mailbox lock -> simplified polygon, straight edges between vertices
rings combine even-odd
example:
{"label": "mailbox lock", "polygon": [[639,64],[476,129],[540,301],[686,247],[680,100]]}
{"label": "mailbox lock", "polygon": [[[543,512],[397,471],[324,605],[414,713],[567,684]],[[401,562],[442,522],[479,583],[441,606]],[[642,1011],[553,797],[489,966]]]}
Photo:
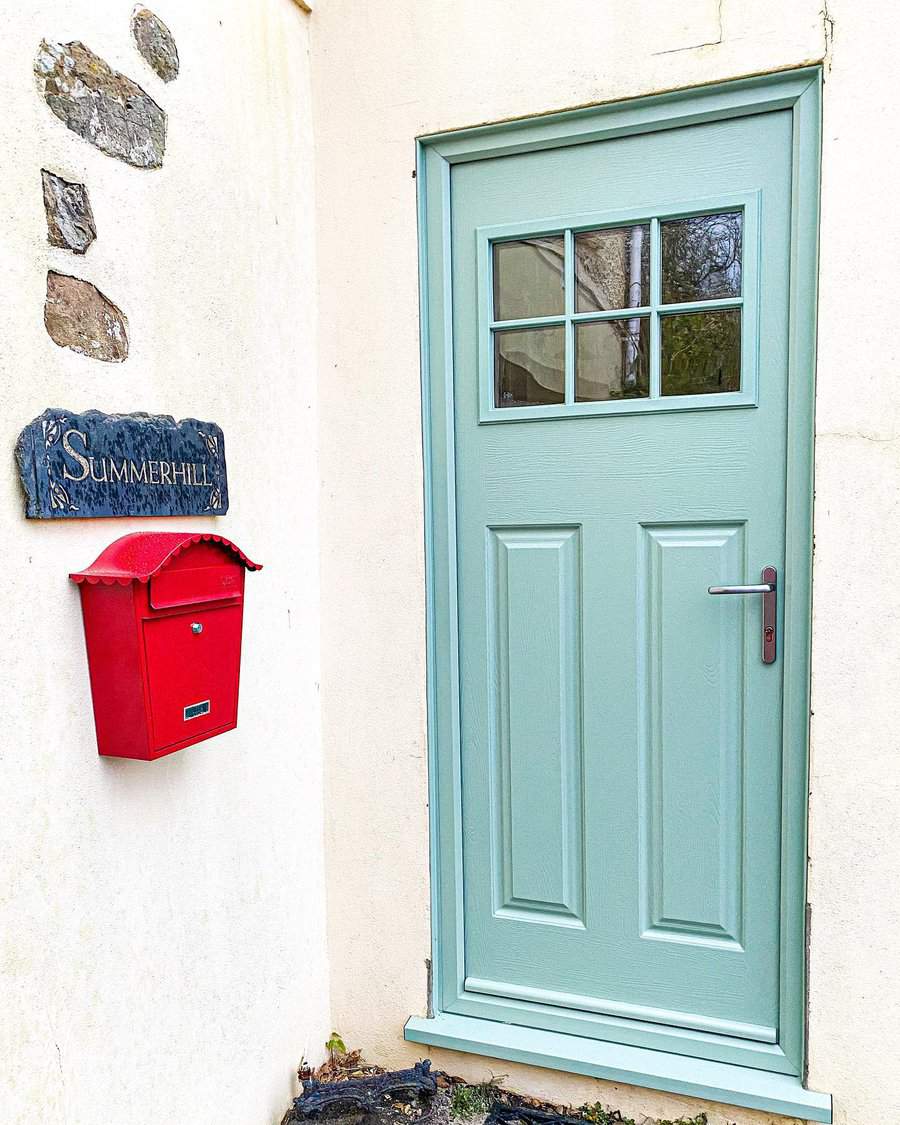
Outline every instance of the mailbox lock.
{"label": "mailbox lock", "polygon": [[191,626],[192,633],[197,634],[201,634],[203,631],[203,624],[198,622],[193,622]]}

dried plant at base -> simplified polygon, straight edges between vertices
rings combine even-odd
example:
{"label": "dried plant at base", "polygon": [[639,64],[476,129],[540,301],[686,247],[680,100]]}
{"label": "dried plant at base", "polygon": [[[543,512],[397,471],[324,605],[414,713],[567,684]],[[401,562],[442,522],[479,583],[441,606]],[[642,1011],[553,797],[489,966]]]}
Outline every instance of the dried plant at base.
{"label": "dried plant at base", "polygon": [[[573,1114],[558,1107],[537,1107],[523,1104],[517,1099],[510,1102],[495,1101],[484,1125],[584,1125],[585,1118],[578,1114]],[[605,1120],[595,1119],[594,1125],[608,1125]],[[610,1123],[617,1119],[609,1118]],[[634,1125],[633,1121],[627,1125]]]}
{"label": "dried plant at base", "polygon": [[322,1065],[304,1075],[298,1072],[298,1076],[302,1083],[311,1079],[321,1082],[337,1082],[384,1074],[384,1068],[366,1063],[360,1050],[333,1052]]}
{"label": "dried plant at base", "polygon": [[581,1116],[592,1125],[635,1125],[633,1119],[624,1117],[619,1110],[610,1110],[603,1107],[601,1103],[597,1102],[592,1104],[584,1105],[578,1111]]}
{"label": "dried plant at base", "polygon": [[408,1121],[421,1125],[440,1125],[448,1119],[446,1095],[438,1094],[437,1076],[431,1072],[430,1062],[425,1059],[409,1069],[390,1072],[364,1065],[359,1053],[341,1052],[335,1044],[328,1062],[318,1073],[325,1072],[329,1081],[318,1077],[305,1079],[301,1096],[296,1099],[283,1125],[310,1122],[339,1121],[347,1123],[368,1120],[377,1122]]}
{"label": "dried plant at base", "polygon": [[[527,1105],[515,1095],[508,1095],[505,1102],[496,1101],[484,1125],[584,1125],[585,1121],[591,1125],[638,1125],[633,1118],[623,1115],[621,1111],[604,1107],[600,1102],[583,1105],[577,1110],[565,1109],[544,1104],[539,1107]],[[660,1120],[643,1117],[640,1125],[708,1125],[705,1113],[699,1113],[696,1117]]]}
{"label": "dried plant at base", "polygon": [[[639,1122],[597,1102],[577,1108],[563,1107],[503,1089],[504,1075],[493,1075],[487,1082],[472,1083],[440,1071],[432,1071],[427,1060],[406,1071],[388,1072],[382,1067],[365,1062],[360,1050],[348,1051],[335,1032],[325,1047],[330,1051],[328,1059],[316,1070],[302,1062],[297,1074],[305,1090],[285,1116],[281,1125],[313,1125],[317,1122],[338,1122],[342,1125],[370,1121],[374,1124],[408,1121],[413,1125],[447,1125],[448,1120],[462,1121],[485,1117],[484,1125],[708,1125],[706,1114],[665,1120],[642,1117]],[[350,1085],[352,1096],[339,1098],[340,1084]],[[312,1093],[313,1112],[309,1112],[308,1092]],[[329,1092],[325,1099],[320,1096],[323,1088]]]}

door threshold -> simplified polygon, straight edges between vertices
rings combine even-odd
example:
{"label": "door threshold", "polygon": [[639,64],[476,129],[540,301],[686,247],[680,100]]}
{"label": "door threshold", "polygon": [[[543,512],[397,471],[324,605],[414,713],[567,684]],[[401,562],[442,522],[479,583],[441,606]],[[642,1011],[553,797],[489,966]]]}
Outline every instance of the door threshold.
{"label": "door threshold", "polygon": [[798,1077],[566,1034],[449,1013],[439,1013],[433,1018],[409,1017],[403,1033],[408,1041],[563,1071],[658,1090],[830,1124],[832,1120],[831,1096],[806,1089]]}

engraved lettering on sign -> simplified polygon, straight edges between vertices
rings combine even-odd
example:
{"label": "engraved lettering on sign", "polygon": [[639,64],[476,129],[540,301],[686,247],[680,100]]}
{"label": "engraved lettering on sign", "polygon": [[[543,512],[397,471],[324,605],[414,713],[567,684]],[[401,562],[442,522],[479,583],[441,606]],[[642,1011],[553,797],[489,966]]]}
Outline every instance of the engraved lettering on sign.
{"label": "engraved lettering on sign", "polygon": [[81,474],[75,475],[69,473],[68,467],[64,465],[63,474],[65,479],[77,481],[85,479],[90,473],[90,460],[77,452],[71,445],[70,440],[73,435],[79,437],[86,447],[86,436],[78,430],[68,430],[63,437],[62,441],[64,452],[81,466]]}
{"label": "engraved lettering on sign", "polygon": [[[63,475],[66,480],[80,481],[89,477],[99,483],[118,481],[140,482],[158,486],[182,483],[195,487],[210,487],[206,464],[154,460],[137,462],[124,458],[119,464],[111,457],[85,456],[72,446],[72,438],[79,438],[86,454],[88,450],[88,441],[85,435],[78,430],[70,429],[65,432],[62,441],[64,452],[78,468],[79,472],[70,472],[68,463],[63,465]],[[202,479],[198,479],[198,470],[202,471]]]}

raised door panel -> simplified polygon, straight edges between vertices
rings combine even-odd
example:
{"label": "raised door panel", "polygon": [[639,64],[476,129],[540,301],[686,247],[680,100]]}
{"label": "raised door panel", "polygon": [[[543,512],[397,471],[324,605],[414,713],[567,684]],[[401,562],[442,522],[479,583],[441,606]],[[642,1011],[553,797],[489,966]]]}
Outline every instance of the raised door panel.
{"label": "raised door panel", "polygon": [[684,525],[641,528],[641,564],[638,602],[640,678],[642,936],[657,940],[740,945],[742,916],[743,702],[745,691],[744,614],[705,593],[707,585],[745,573],[744,525]]}
{"label": "raised door panel", "polygon": [[556,924],[582,925],[584,868],[581,709],[581,598],[580,529],[572,527],[488,529],[487,633],[490,649],[488,662],[491,691],[491,787],[492,791],[494,914]]}

